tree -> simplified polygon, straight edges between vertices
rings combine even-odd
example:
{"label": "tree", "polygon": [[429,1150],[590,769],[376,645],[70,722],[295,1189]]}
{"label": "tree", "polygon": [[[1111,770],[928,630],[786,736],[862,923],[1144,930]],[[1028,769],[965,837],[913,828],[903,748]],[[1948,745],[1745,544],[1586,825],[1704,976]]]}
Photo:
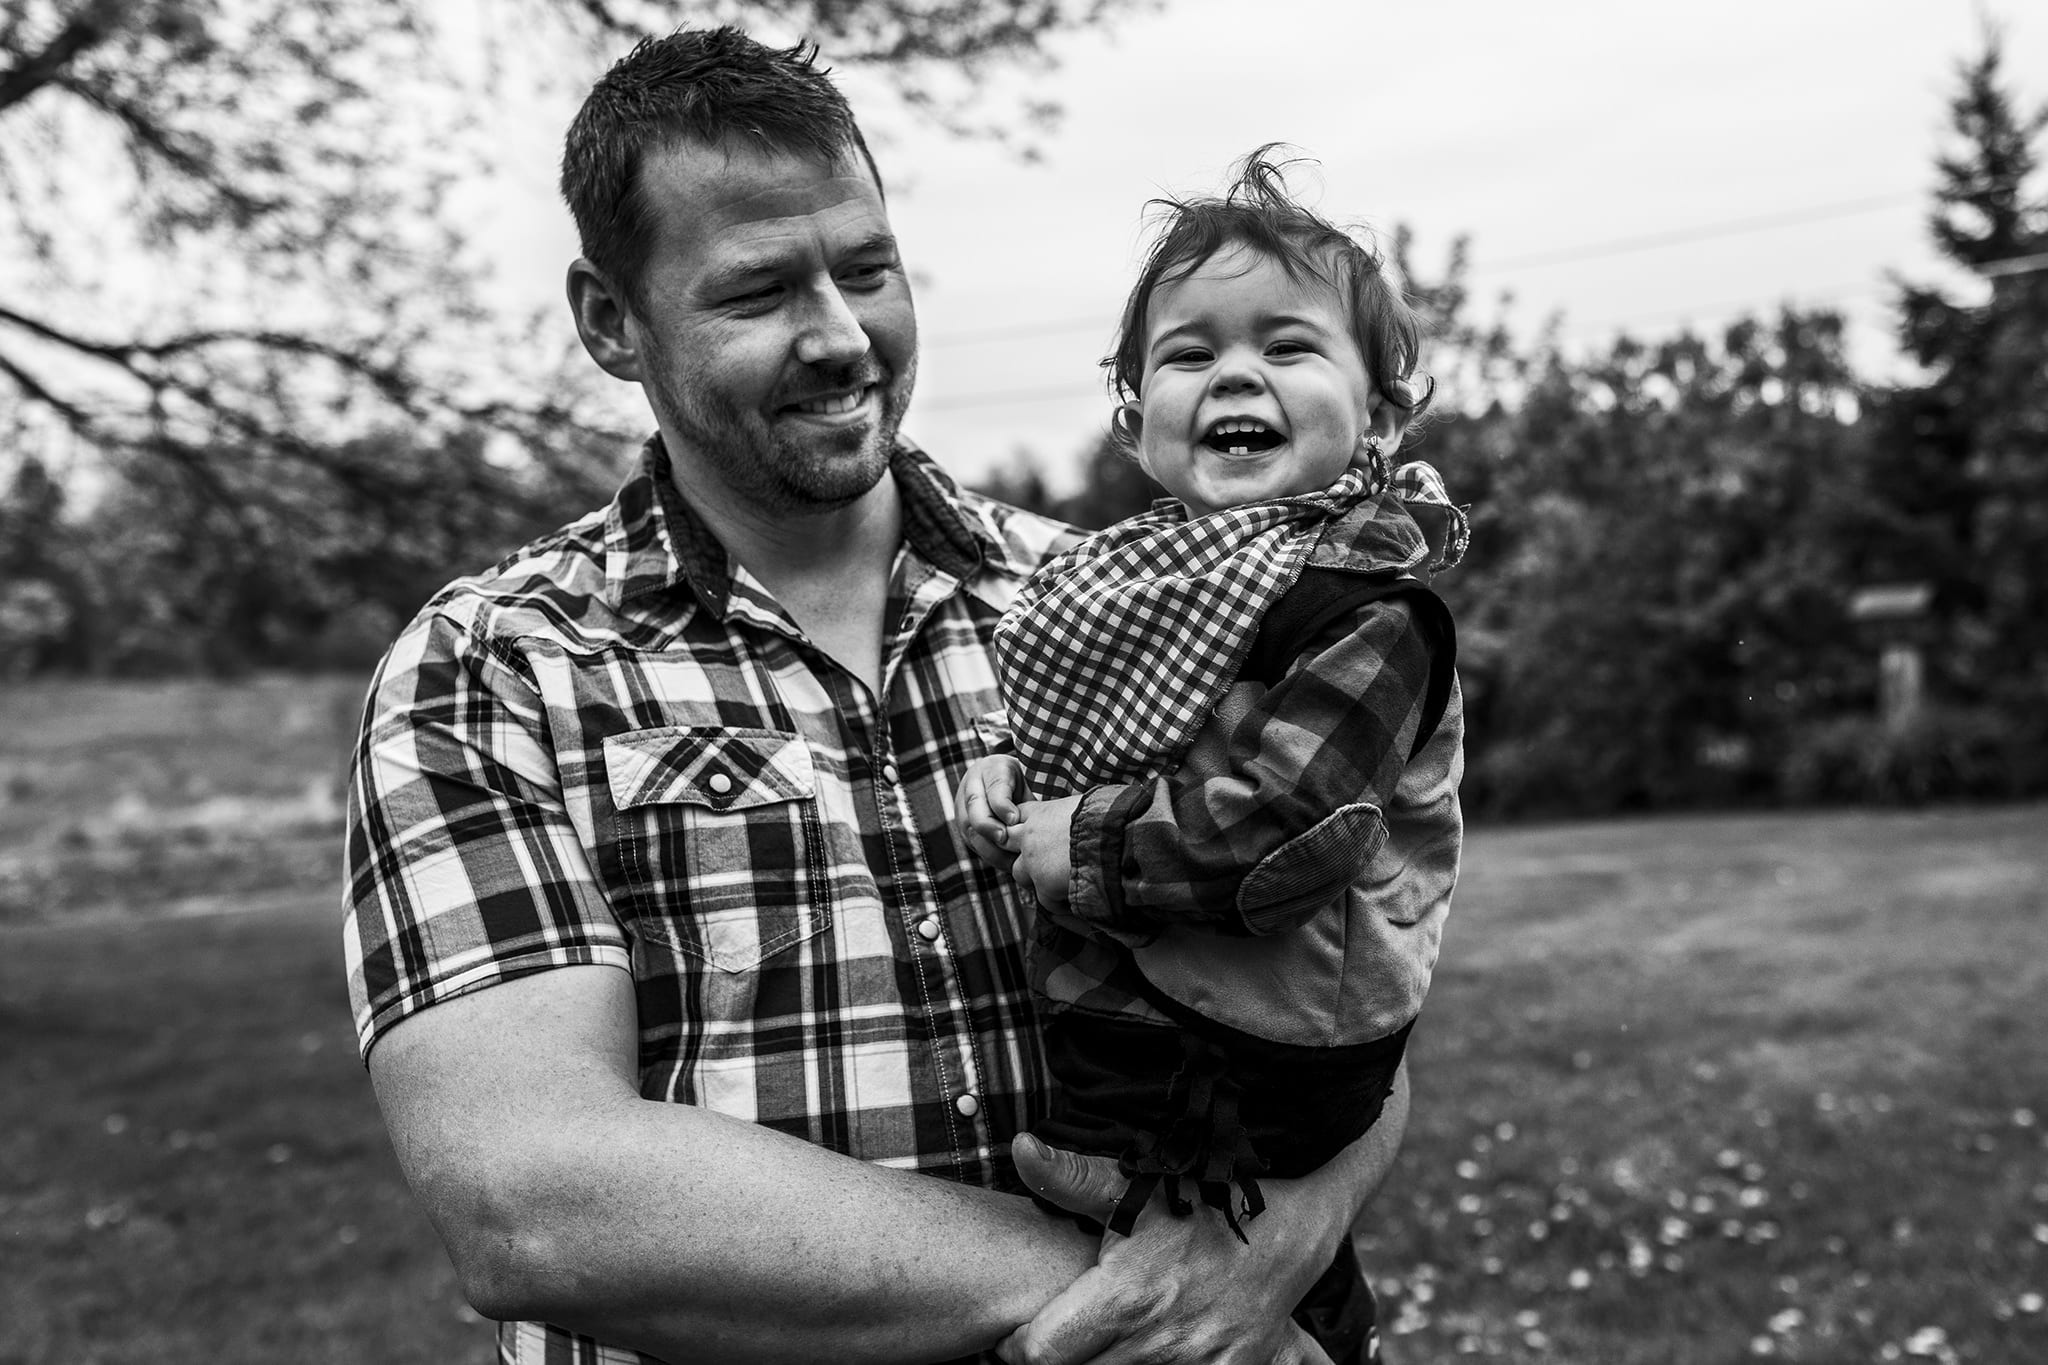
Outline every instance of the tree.
{"label": "tree", "polygon": [[1470,724],[1467,798],[1477,810],[1595,813],[1737,799],[1770,790],[1781,745],[1811,717],[1828,712],[1859,661],[1843,615],[1844,526],[1854,518],[1859,388],[1846,362],[1839,317],[1787,310],[1774,320],[1743,319],[1714,339],[1685,333],[1652,345],[1625,338],[1582,360],[1552,349],[1529,367],[1521,400],[1455,422],[1470,467],[1485,459],[1483,495],[1466,564],[1440,581],[1457,614]]}
{"label": "tree", "polygon": [[[449,205],[449,189],[487,165],[478,127],[533,74],[507,57],[531,44],[529,67],[580,82],[638,37],[675,26],[673,6],[624,0],[498,0],[470,38],[445,28],[447,11],[428,0],[0,0],[0,349],[0,414],[19,432],[30,409],[106,460],[117,479],[142,475],[146,493],[243,547],[292,547],[294,519],[307,509],[383,487],[336,453],[369,432],[410,430],[430,447],[478,430],[510,434],[517,457],[542,463],[599,457],[625,440],[579,356],[545,355],[528,329],[488,308],[481,270]],[[1099,20],[1140,0],[714,0],[688,17],[815,34],[834,61],[875,71],[914,114],[972,129],[978,73],[994,64],[1042,59],[1047,34]],[[1047,112],[1025,98],[1020,124]]]}
{"label": "tree", "polygon": [[1898,326],[1903,346],[1927,371],[1924,380],[1897,389],[1886,406],[1873,482],[1889,514],[1876,528],[1865,570],[1872,577],[1932,580],[1937,590],[1943,634],[1933,659],[1940,680],[1962,702],[1990,703],[2016,717],[2037,716],[2048,695],[2048,196],[2042,187],[2036,142],[2048,121],[2048,107],[2024,113],[2001,79],[2001,44],[1992,32],[1981,55],[1963,65],[1949,111],[1954,146],[1939,159],[1930,233],[1943,256],[1980,277],[1985,295],[1975,303],[1933,284],[1902,284]]}
{"label": "tree", "polygon": [[81,595],[76,581],[72,537],[63,519],[65,493],[38,460],[24,460],[0,500],[0,681],[16,680],[52,667],[78,662]]}

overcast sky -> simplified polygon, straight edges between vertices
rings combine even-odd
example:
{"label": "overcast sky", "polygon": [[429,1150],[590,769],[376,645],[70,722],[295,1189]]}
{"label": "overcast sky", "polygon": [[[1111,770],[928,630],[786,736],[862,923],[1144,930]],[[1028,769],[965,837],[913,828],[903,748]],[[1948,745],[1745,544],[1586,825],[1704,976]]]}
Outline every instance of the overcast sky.
{"label": "overcast sky", "polygon": [[[1889,363],[1886,270],[1939,277],[1924,231],[1927,196],[1957,62],[1976,50],[1985,13],[2005,27],[2008,77],[2033,104],[2048,102],[2048,4],[2010,0],[1729,0],[1684,6],[1625,0],[1410,0],[1169,0],[1157,11],[1057,42],[1061,67],[1031,85],[1067,110],[1036,165],[920,129],[900,133],[880,150],[895,225],[917,282],[924,360],[906,431],[969,479],[1025,448],[1057,472],[1092,444],[1109,409],[1097,367],[1142,246],[1142,204],[1154,194],[1214,189],[1229,162],[1264,141],[1289,141],[1322,163],[1320,209],[1336,218],[1416,230],[1419,268],[1434,274],[1453,235],[1470,235],[1476,294],[1514,293],[1510,317],[1528,329],[1559,312],[1567,339],[1600,340],[1623,328],[1646,336],[1788,301],[1836,305],[1853,321],[1857,357],[1874,371]],[[505,271],[553,297],[574,240],[559,205],[542,200],[566,111],[537,114],[525,174],[509,193],[529,196],[502,248]],[[882,124],[891,116],[855,85],[857,109]]]}

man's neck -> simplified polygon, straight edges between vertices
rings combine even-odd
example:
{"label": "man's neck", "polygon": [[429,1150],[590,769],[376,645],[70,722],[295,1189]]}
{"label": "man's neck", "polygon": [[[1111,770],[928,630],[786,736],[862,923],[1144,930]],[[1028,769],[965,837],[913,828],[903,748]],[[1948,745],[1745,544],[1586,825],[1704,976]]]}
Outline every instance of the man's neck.
{"label": "man's neck", "polygon": [[677,489],[719,541],[730,560],[757,577],[813,643],[880,695],[884,614],[891,572],[903,532],[900,495],[891,472],[853,504],[815,513],[768,512],[733,497],[722,486],[698,484],[679,465],[673,470]]}

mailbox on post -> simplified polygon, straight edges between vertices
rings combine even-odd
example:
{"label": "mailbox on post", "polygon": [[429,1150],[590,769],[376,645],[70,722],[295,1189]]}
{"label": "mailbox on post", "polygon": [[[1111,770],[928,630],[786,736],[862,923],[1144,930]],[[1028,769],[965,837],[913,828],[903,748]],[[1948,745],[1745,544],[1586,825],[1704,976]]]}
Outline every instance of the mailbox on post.
{"label": "mailbox on post", "polygon": [[1932,584],[1920,582],[1870,586],[1854,592],[1849,603],[1849,616],[1879,650],[1879,709],[1884,726],[1894,734],[1912,726],[1924,703],[1924,649],[1931,623]]}

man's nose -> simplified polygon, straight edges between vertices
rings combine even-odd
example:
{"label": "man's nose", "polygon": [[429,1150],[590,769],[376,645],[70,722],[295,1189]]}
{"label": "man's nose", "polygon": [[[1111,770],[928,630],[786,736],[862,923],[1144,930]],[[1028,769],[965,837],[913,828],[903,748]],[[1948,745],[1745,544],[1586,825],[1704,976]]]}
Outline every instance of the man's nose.
{"label": "man's nose", "polygon": [[858,316],[835,283],[817,289],[797,342],[797,359],[808,365],[842,364],[861,359],[870,350],[870,342]]}

